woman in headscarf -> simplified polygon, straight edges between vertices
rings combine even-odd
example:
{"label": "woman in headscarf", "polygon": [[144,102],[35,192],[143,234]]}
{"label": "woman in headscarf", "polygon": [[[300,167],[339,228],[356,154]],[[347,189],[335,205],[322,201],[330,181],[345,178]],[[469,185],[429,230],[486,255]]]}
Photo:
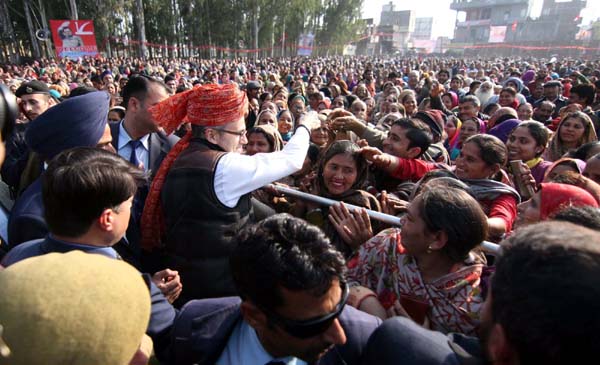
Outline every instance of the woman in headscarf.
{"label": "woman in headscarf", "polygon": [[[362,189],[366,187],[368,168],[368,164],[361,154],[359,146],[349,140],[341,140],[333,143],[324,151],[318,165],[317,173],[311,185],[305,187],[310,193],[331,199],[378,211],[380,210],[380,205],[376,198]],[[307,219],[308,221],[321,227],[331,240],[334,245],[339,250],[348,258],[364,242],[346,241],[339,234],[327,218],[328,214],[328,208],[320,208],[308,203],[298,202],[294,210],[294,215]]]}
{"label": "woman in headscarf", "polygon": [[277,120],[278,130],[285,144],[285,142],[289,141],[293,134],[294,123],[295,125],[295,119],[292,113],[288,110],[281,110],[277,116]]}
{"label": "woman in headscarf", "polygon": [[449,110],[453,110],[454,108],[458,106],[459,102],[457,94],[452,91],[445,92],[447,93],[442,94],[442,101],[447,109]]}
{"label": "woman in headscarf", "polygon": [[[257,153],[269,153],[279,151],[283,148],[283,141],[278,131],[272,125],[259,125],[247,131],[247,138],[248,142],[245,147],[246,154],[251,156]],[[252,196],[256,199],[265,204],[272,207],[275,207],[274,197],[270,194],[262,189],[259,189],[252,192]]]}
{"label": "woman in headscarf", "polygon": [[552,182],[556,178],[561,175],[571,172],[579,174],[582,174],[585,169],[586,165],[584,161],[577,159],[565,157],[554,162],[546,171],[544,177],[543,182]]}
{"label": "woman in headscarf", "polygon": [[593,124],[589,116],[582,112],[578,111],[572,113],[566,114],[558,126],[556,132],[551,139],[547,152],[546,150],[545,158],[550,161],[556,161],[568,152],[576,149],[586,143],[597,140],[596,132]]}
{"label": "woman in headscarf", "polygon": [[451,160],[456,160],[460,154],[460,150],[462,149],[462,146],[467,139],[472,136],[478,134],[486,133],[486,127],[485,122],[475,117],[476,118],[467,119],[462,121],[457,143],[453,147],[449,152]]}
{"label": "woman in headscarf", "polygon": [[278,120],[276,114],[269,109],[265,109],[258,114],[257,119],[255,124],[256,126],[265,125],[269,125],[275,128],[276,129],[278,129]]}
{"label": "woman in headscarf", "polygon": [[445,146],[449,154],[452,161],[456,159],[457,156],[455,152],[454,159],[451,152],[454,150],[459,150],[458,147],[460,132],[462,124],[461,120],[457,116],[451,115],[447,118],[444,129],[446,133],[447,137],[445,142]]}
{"label": "woman in headscarf", "polygon": [[538,192],[529,200],[519,205],[518,226],[536,223],[540,221],[551,219],[557,213],[566,208],[574,206],[587,206],[598,207],[597,200],[587,191],[579,187],[571,185],[558,183],[542,183]]}

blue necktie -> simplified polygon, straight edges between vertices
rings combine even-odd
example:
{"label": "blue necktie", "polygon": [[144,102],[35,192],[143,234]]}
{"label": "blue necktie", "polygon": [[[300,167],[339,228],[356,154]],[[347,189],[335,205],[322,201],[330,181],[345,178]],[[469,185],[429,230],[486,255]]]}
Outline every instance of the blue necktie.
{"label": "blue necktie", "polygon": [[129,144],[131,147],[131,152],[129,160],[131,163],[137,167],[140,167],[140,162],[137,156],[136,151],[138,147],[142,145],[141,141],[139,140],[131,140],[130,139]]}

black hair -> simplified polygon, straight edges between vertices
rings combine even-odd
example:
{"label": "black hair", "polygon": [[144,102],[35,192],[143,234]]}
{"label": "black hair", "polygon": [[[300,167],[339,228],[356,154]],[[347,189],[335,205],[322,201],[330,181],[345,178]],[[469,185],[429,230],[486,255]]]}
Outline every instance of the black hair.
{"label": "black hair", "polygon": [[254,127],[247,131],[247,135],[248,137],[252,134],[260,134],[265,137],[266,140],[269,144],[269,152],[273,152],[275,149],[275,141],[274,136],[266,132],[262,128],[256,127]]}
{"label": "black hair", "polygon": [[130,78],[126,85],[123,87],[122,92],[123,101],[122,106],[128,109],[128,104],[131,97],[134,97],[138,99],[142,102],[144,102],[147,96],[149,90],[152,85],[157,85],[162,87],[169,94],[169,90],[166,85],[162,81],[149,77],[140,75],[135,77]]}
{"label": "black hair", "polygon": [[409,141],[408,148],[419,147],[421,150],[417,158],[425,153],[433,141],[433,137],[429,126],[425,123],[418,119],[412,118],[400,118],[392,123],[392,126],[398,126],[406,130],[406,137]]}
{"label": "black hair", "polygon": [[[464,190],[445,183],[443,187],[438,185],[437,188],[425,189],[417,196],[413,202],[419,205],[420,215],[424,222],[428,231],[433,232],[446,232],[447,240],[441,251],[454,262],[460,262],[466,259],[470,251],[478,245],[486,238],[488,231],[487,218],[477,200]],[[434,178],[430,183],[439,180]]]}
{"label": "black hair", "polygon": [[[508,152],[505,144],[495,136],[487,134],[477,134],[468,138],[463,145],[469,143],[474,143],[479,149],[481,158],[488,166],[492,166],[499,163],[500,168],[503,168],[506,164],[508,156]],[[493,180],[499,180],[501,176],[495,176]]]}
{"label": "black hair", "polygon": [[319,228],[288,214],[276,214],[242,230],[235,239],[235,245],[230,257],[230,265],[234,282],[239,293],[243,300],[249,300],[261,308],[272,310],[285,305],[281,288],[297,291],[307,291],[316,297],[324,295],[331,287],[334,280],[345,281],[346,266],[342,254],[333,247],[328,238]]}
{"label": "black hair", "polygon": [[467,95],[463,97],[459,102],[459,103],[463,104],[461,103],[471,102],[474,106],[479,107],[481,106],[481,102],[480,101],[476,96],[472,95]]}
{"label": "black hair", "polygon": [[67,237],[79,237],[88,231],[94,220],[98,218],[104,210],[110,208],[114,209],[135,194],[138,186],[146,181],[146,174],[118,155],[98,148],[86,147],[78,147],[61,152],[50,161],[47,169],[42,176],[42,198],[44,206],[44,216],[51,233]]}
{"label": "black hair", "polygon": [[513,129],[513,133],[517,128],[526,128],[531,136],[535,141],[537,146],[543,147],[538,153],[536,153],[536,157],[540,157],[545,151],[550,137],[550,133],[548,129],[542,123],[535,121],[528,121],[526,122],[522,122]]}
{"label": "black hair", "polygon": [[495,108],[496,110],[501,107],[498,103],[490,103],[485,106],[482,112],[484,113],[482,114],[490,115],[491,110]]}
{"label": "black hair", "polygon": [[596,89],[594,85],[590,84],[579,84],[574,86],[570,89],[570,93],[572,93],[577,94],[581,99],[582,97],[585,101],[587,107],[587,105],[592,105],[594,102]]}
{"label": "black hair", "polygon": [[[337,155],[344,154],[350,155],[355,162],[357,174],[355,182],[352,184],[351,189],[360,189],[364,188],[367,181],[368,167],[368,163],[360,152],[360,147],[354,142],[347,140],[340,140],[334,142],[323,152],[319,162],[317,177],[318,185],[320,189],[326,189],[323,177],[323,173],[325,169],[325,166],[330,159]],[[318,192],[322,194],[323,190]]]}
{"label": "black hair", "polygon": [[558,221],[562,221],[569,222],[589,228],[600,232],[600,209],[595,207],[589,206],[571,206],[564,209],[560,210],[554,215],[552,219]]}
{"label": "black hair", "polygon": [[574,151],[569,153],[569,157],[582,160],[582,161],[586,161],[599,152],[592,149],[600,146],[600,141],[592,141],[582,145]]}
{"label": "black hair", "polygon": [[598,344],[600,340],[600,318],[597,314],[600,308],[600,234],[592,230],[566,222],[553,221],[539,223],[516,230],[502,245],[503,253],[498,259],[491,287],[491,311],[493,323],[501,325],[508,344],[514,349],[518,364],[550,364],[585,363],[598,355]]}

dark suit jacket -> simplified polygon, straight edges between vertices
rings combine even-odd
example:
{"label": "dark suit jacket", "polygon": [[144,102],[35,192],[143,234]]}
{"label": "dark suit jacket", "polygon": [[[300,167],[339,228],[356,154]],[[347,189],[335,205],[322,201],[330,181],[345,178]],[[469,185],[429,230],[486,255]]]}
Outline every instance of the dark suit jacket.
{"label": "dark suit jacket", "polygon": [[[203,365],[214,364],[226,346],[230,335],[238,322],[242,319],[240,308],[241,301],[239,297],[229,297],[190,301],[182,308],[173,328],[171,348],[168,355],[168,364],[196,364]],[[350,365],[359,364],[368,339],[373,332],[382,323],[380,319],[350,307],[346,306],[339,318],[347,338],[346,344],[334,347],[317,363],[321,365],[345,364]]]}
{"label": "dark suit jacket", "polygon": [[[149,274],[143,274],[146,282],[150,289],[151,303],[151,314],[149,324],[146,332],[153,340],[155,348],[157,354],[165,348],[169,340],[170,330],[176,315],[176,311],[158,288],[150,279]],[[77,250],[93,254],[101,254],[113,258],[116,256],[110,254],[106,248],[70,244],[46,236],[45,238],[33,240],[22,244],[12,249],[3,259],[2,264],[6,267],[25,259],[50,253],[64,253]]]}
{"label": "dark suit jacket", "polygon": [[41,181],[39,177],[34,183],[30,185],[16,201],[11,211],[8,224],[8,243],[11,248],[21,243],[35,239],[43,238],[49,232],[44,217],[44,209],[42,200]]}
{"label": "dark suit jacket", "polygon": [[[149,137],[149,165],[147,169],[150,171],[152,176],[156,173],[162,162],[165,157],[174,145],[178,142],[180,138],[173,134],[168,136],[163,132],[160,131],[155,133],[151,133]],[[108,123],[111,130],[112,140],[112,144],[116,151],[118,151],[119,129],[121,122],[117,123]]]}

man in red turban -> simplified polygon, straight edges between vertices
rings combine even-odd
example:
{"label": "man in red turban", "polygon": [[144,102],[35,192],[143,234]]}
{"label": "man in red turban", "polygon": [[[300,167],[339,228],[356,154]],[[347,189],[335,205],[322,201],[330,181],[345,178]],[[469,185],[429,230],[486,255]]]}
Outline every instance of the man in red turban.
{"label": "man in red turban", "polygon": [[192,130],[169,152],[153,181],[142,218],[142,247],[147,250],[160,252],[165,266],[178,270],[187,287],[180,298],[181,304],[190,299],[236,295],[229,268],[229,254],[232,248],[231,238],[251,220],[253,215],[250,193],[260,187],[289,175],[302,167],[309,145],[310,129],[320,123],[315,114],[308,114],[299,121],[299,128],[282,151],[251,156],[240,154],[246,142],[245,115],[248,109],[247,95],[234,84],[198,86],[191,90],[178,94],[152,107],[150,111],[155,121],[169,134],[183,122],[191,122]]}

